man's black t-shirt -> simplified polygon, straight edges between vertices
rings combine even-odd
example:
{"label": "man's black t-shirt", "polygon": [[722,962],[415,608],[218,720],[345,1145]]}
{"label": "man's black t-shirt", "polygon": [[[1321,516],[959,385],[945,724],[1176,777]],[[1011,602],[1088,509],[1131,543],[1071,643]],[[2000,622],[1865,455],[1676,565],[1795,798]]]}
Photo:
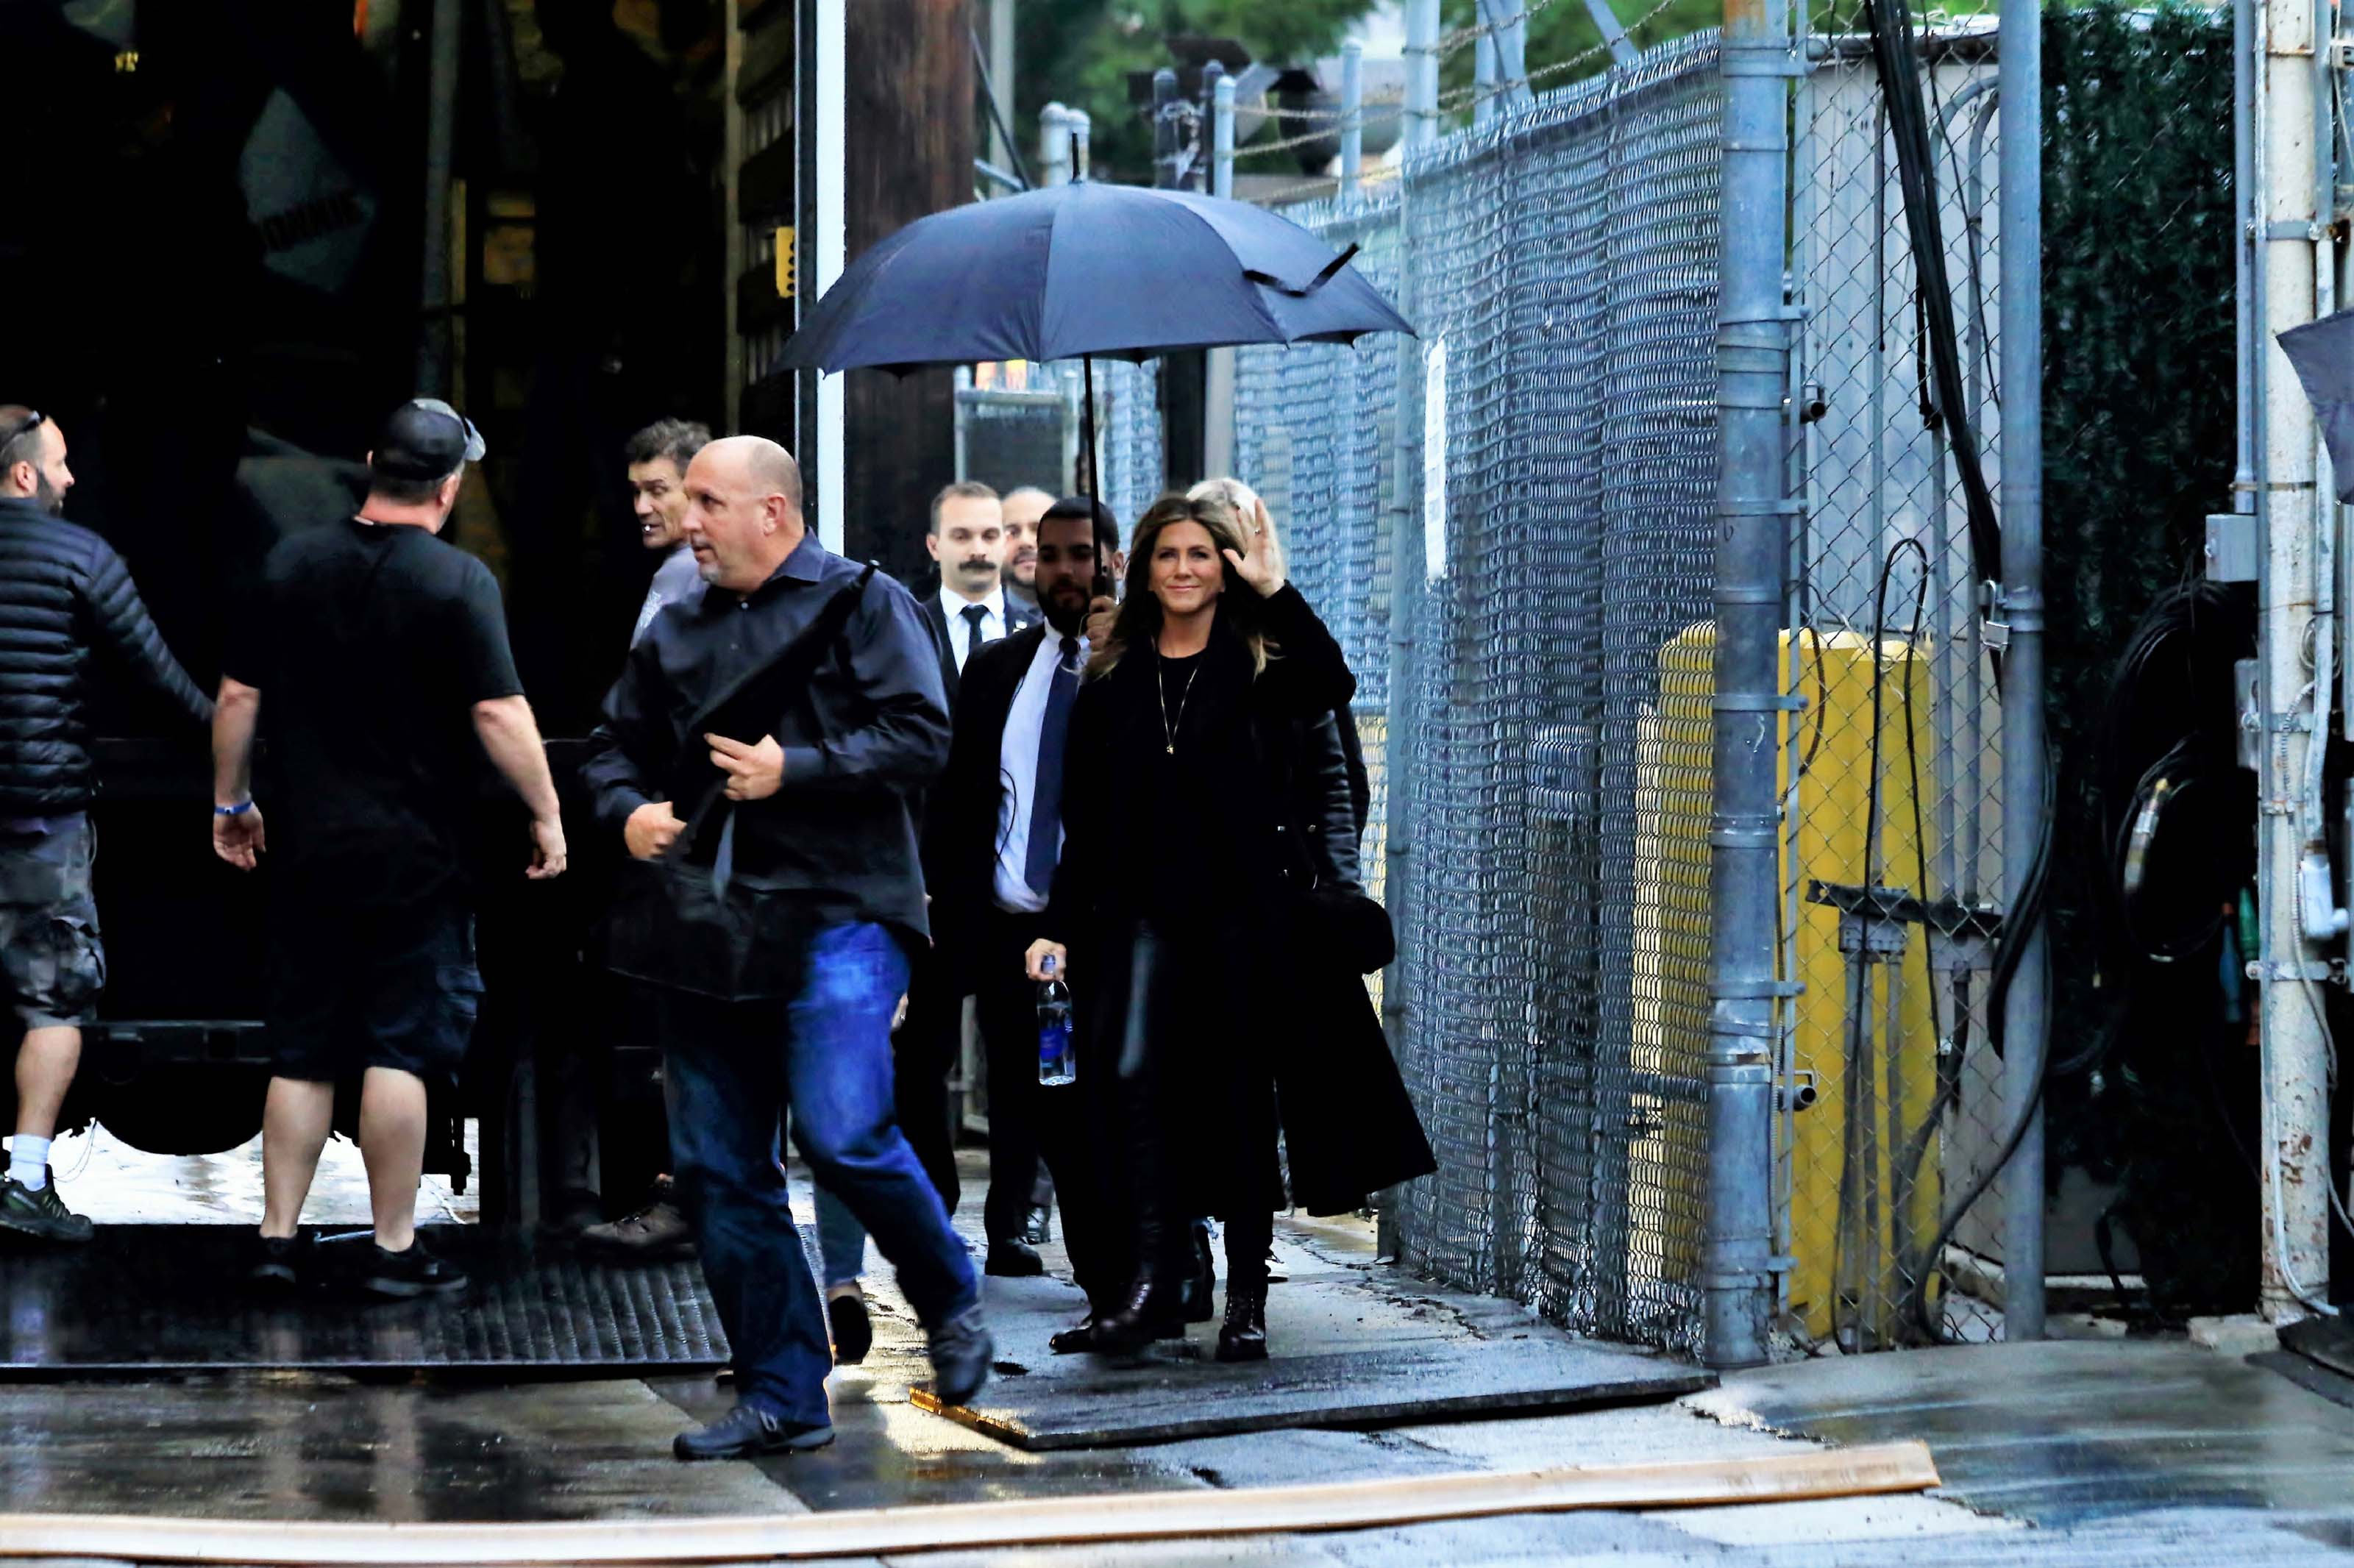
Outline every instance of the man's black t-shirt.
{"label": "man's black t-shirt", "polygon": [[462,891],[462,842],[483,764],[472,717],[472,704],[521,694],[497,583],[481,561],[419,527],[345,519],[286,538],[269,554],[255,600],[235,630],[226,662],[229,677],[259,689],[270,798],[269,850],[278,877],[326,902],[316,913],[364,916],[417,909]]}

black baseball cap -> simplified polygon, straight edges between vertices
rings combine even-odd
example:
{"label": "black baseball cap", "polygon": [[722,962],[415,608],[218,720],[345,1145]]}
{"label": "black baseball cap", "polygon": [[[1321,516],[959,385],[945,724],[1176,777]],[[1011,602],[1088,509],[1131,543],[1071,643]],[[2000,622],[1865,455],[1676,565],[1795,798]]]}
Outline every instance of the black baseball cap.
{"label": "black baseball cap", "polygon": [[464,462],[482,461],[487,450],[479,430],[450,404],[436,398],[414,398],[396,408],[383,423],[372,450],[371,467],[375,472],[392,478],[419,481],[439,481],[458,471]]}

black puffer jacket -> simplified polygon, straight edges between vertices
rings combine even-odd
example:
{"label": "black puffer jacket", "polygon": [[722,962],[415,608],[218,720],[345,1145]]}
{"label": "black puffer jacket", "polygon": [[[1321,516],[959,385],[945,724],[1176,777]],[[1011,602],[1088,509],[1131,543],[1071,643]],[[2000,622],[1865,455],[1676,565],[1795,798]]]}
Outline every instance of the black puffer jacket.
{"label": "black puffer jacket", "polygon": [[156,688],[198,725],[209,724],[212,707],[166,647],[118,554],[93,532],[46,514],[29,499],[0,497],[0,818],[65,814],[87,808],[95,790],[88,712],[92,659],[101,648],[113,655],[121,670]]}

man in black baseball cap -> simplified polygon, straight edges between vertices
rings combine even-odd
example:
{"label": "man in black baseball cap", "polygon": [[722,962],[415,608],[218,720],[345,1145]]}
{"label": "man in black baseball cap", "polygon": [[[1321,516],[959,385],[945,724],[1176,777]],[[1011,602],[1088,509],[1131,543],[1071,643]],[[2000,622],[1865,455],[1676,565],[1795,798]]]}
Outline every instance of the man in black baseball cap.
{"label": "man in black baseball cap", "polygon": [[[414,1210],[432,1086],[455,1087],[479,1004],[467,842],[479,758],[485,754],[522,799],[532,818],[526,876],[550,878],[565,869],[567,849],[557,793],[512,655],[498,585],[482,560],[438,537],[482,440],[447,403],[417,398],[392,412],[369,455],[371,491],[357,514],[289,535],[266,558],[257,604],[233,629],[215,724],[215,852],[248,872],[267,850],[274,863],[269,908],[270,1023],[273,1074],[263,1115],[265,1213],[250,1275],[270,1289],[297,1286],[312,1266],[296,1226],[332,1122],[337,1082],[360,1080],[359,1139],[370,1177],[376,1245],[360,1262],[357,1284],[377,1296],[411,1297],[461,1288],[464,1277],[417,1243]],[[270,840],[250,782],[254,740],[266,723]]]}
{"label": "man in black baseball cap", "polygon": [[413,398],[394,410],[383,423],[368,461],[375,476],[416,483],[436,483],[455,476],[465,463],[482,461],[487,450],[479,430],[450,404],[436,398]]}

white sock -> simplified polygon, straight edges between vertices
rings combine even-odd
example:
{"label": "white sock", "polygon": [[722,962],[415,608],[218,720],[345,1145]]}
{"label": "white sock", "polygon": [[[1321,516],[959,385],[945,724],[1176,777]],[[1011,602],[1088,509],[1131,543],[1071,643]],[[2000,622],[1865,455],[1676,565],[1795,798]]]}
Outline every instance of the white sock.
{"label": "white sock", "polygon": [[52,1139],[20,1133],[14,1136],[11,1145],[10,1175],[29,1191],[39,1192],[48,1185],[48,1164]]}

